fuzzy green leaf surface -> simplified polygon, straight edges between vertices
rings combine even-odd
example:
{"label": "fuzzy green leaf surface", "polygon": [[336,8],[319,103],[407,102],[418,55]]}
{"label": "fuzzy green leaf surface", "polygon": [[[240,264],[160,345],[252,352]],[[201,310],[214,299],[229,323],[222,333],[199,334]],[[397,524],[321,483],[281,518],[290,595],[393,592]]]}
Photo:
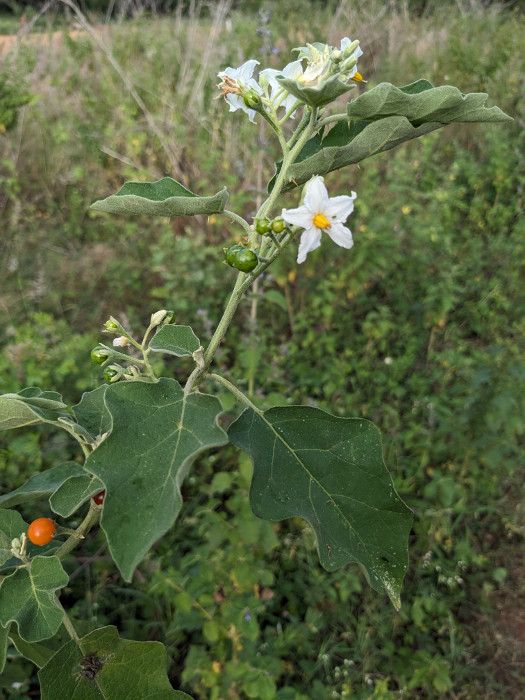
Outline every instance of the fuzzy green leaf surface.
{"label": "fuzzy green leaf surface", "polygon": [[110,430],[112,425],[111,416],[105,404],[105,393],[108,386],[105,384],[92,391],[84,393],[79,403],[72,407],[72,411],[78,424],[94,439],[103,435]]}
{"label": "fuzzy green leaf surface", "polygon": [[[358,163],[371,156],[394,148],[403,143],[455,122],[504,122],[513,120],[497,107],[486,107],[487,93],[473,93],[464,95],[454,86],[433,87],[427,80],[419,80],[400,89],[388,83],[383,83],[368,91],[348,103],[347,108],[348,122],[339,122],[320,139],[316,134],[305,146],[294,163],[288,170],[288,182],[282,189],[287,191],[306,182],[315,175],[323,175],[346,166]],[[269,192],[274,187],[275,175],[268,185]],[[279,172],[279,163],[275,167]]]}
{"label": "fuzzy green leaf surface", "polygon": [[0,508],[6,508],[30,501],[43,498],[47,498],[57,491],[62,484],[72,477],[85,475],[85,471],[81,465],[75,462],[66,462],[51,468],[50,468],[33,476],[23,485],[11,492],[0,496]]}
{"label": "fuzzy green leaf surface", "polygon": [[315,531],[321,565],[328,570],[334,570],[350,562],[360,563],[373,589],[387,593],[396,608],[400,607],[400,590],[408,563],[407,541],[412,522],[412,513],[396,493],[391,477],[384,465],[379,431],[371,422],[363,419],[335,417],[317,408],[298,406],[272,408],[261,413],[247,408],[229,429],[229,437],[234,444],[248,452],[254,464],[254,472],[250,492],[250,502],[255,515],[270,520],[278,520],[298,516],[306,519]]}
{"label": "fuzzy green leaf surface", "polygon": [[313,107],[320,107],[329,104],[343,94],[355,87],[355,83],[347,84],[341,80],[337,74],[322,83],[319,87],[307,87],[295,80],[287,78],[283,76],[277,76],[277,80],[281,86],[285,88],[288,92],[296,97],[303,102]]}
{"label": "fuzzy green leaf surface", "polygon": [[169,176],[155,182],[128,182],[115,194],[91,204],[91,208],[102,212],[121,214],[150,215],[169,217],[185,215],[206,215],[223,212],[229,195],[226,188],[212,196],[201,197],[191,192]]}
{"label": "fuzzy green leaf surface", "polygon": [[31,404],[25,401],[16,394],[5,394],[0,397],[0,430],[14,429],[48,421],[56,419],[56,414]]}
{"label": "fuzzy green leaf surface", "polygon": [[150,342],[148,347],[155,352],[160,352],[173,355],[180,357],[185,356],[191,356],[200,346],[200,342],[190,326],[171,325],[166,325],[157,332]]}
{"label": "fuzzy green leaf surface", "polygon": [[137,381],[108,386],[105,396],[105,403],[112,417],[113,430],[87,458],[85,468],[103,481],[106,489],[101,525],[107,536],[111,553],[125,580],[129,581],[136,566],[157,539],[171,527],[179,512],[182,504],[180,486],[196,456],[203,450],[228,443],[227,435],[217,423],[222,407],[217,397],[199,393],[185,395],[176,380],[163,378],[155,383]]}
{"label": "fuzzy green leaf surface", "polygon": [[[11,550],[11,543],[14,538],[19,538],[22,533],[27,531],[28,525],[24,521],[22,517],[17,511],[11,510],[0,509],[0,567],[13,557]],[[21,560],[16,560],[18,564]]]}
{"label": "fuzzy green leaf surface", "polygon": [[30,566],[17,569],[14,573],[4,579],[0,585],[0,624],[5,626],[11,622],[16,622],[20,636],[27,642],[37,642],[51,637],[56,633],[62,622],[64,612],[56,597],[56,591],[67,585],[69,579],[58,558],[53,556],[37,556],[32,559]]}
{"label": "fuzzy green leaf surface", "polygon": [[2,673],[4,669],[5,665],[7,648],[8,635],[9,631],[9,626],[5,627],[0,625],[0,673]]}
{"label": "fuzzy green leaf surface", "polygon": [[66,643],[38,673],[41,686],[42,700],[115,700],[119,698],[136,698],[142,700],[191,700],[187,694],[173,689],[167,676],[167,655],[165,647],[159,642],[150,641],[146,642],[131,641],[119,638],[117,628],[109,626],[94,631],[81,638],[78,644],[73,641]]}
{"label": "fuzzy green leaf surface", "polygon": [[93,496],[103,490],[105,486],[99,479],[88,474],[82,468],[82,473],[73,476],[60,485],[50,498],[50,503],[51,509],[62,517],[67,518],[77,511],[79,507]]}
{"label": "fuzzy green leaf surface", "polygon": [[15,394],[4,394],[2,398],[14,398],[23,401],[28,404],[45,410],[54,411],[59,411],[68,407],[63,403],[61,395],[59,393],[51,391],[43,391],[37,387],[28,387]]}
{"label": "fuzzy green leaf surface", "polygon": [[400,89],[389,83],[382,83],[347,103],[347,114],[350,119],[373,121],[392,116],[405,116],[414,126],[428,122],[438,122],[442,124],[457,122],[494,122],[513,121],[498,106],[486,107],[488,97],[487,93],[478,93],[462,94],[459,89],[453,86],[443,86],[433,87],[431,83],[425,80],[419,80]]}
{"label": "fuzzy green leaf surface", "polygon": [[39,668],[45,665],[55,653],[56,650],[50,648],[40,643],[31,642],[27,642],[11,630],[8,635],[9,639],[16,648],[19,653],[34,664]]}

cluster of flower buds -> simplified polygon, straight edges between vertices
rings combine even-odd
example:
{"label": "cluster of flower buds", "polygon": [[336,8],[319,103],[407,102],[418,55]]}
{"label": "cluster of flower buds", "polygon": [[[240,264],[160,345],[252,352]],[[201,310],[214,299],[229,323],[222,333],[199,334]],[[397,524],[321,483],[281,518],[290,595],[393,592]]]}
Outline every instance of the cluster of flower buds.
{"label": "cluster of flower buds", "polygon": [[[132,344],[138,349],[142,348],[133,339],[131,335],[118,320],[111,316],[104,325],[104,331],[116,335],[112,342],[113,348],[103,344],[97,345],[91,352],[92,361],[100,365],[107,365],[108,361],[119,360],[134,360],[130,356],[121,352],[119,348],[126,348]],[[114,383],[122,379],[133,380],[141,378],[142,374],[139,368],[134,365],[127,367],[123,367],[118,364],[112,364],[105,367],[103,374],[105,380],[109,383]],[[162,309],[152,314],[146,336],[155,328],[175,322],[175,311]]]}
{"label": "cluster of flower buds", "polygon": [[[362,53],[358,41],[343,38],[339,48],[316,42],[293,50],[298,52],[298,60],[291,62],[281,70],[266,68],[260,72],[259,81],[253,79],[253,73],[259,62],[251,58],[238,68],[229,67],[217,75],[221,80],[217,87],[221,90],[219,97],[224,97],[228,103],[231,111],[242,110],[248,114],[250,121],[255,122],[254,117],[257,111],[270,121],[269,114],[283,108],[287,116],[293,116],[296,109],[302,104],[321,106],[331,101],[350,88],[349,81],[362,82],[363,78],[357,69],[357,62]],[[326,85],[335,81],[336,85]],[[305,93],[305,87],[311,92]]]}

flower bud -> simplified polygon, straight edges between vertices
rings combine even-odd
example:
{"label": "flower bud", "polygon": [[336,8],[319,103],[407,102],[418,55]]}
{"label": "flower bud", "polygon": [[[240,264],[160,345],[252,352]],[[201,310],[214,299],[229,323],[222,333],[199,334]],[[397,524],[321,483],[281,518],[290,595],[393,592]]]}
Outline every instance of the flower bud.
{"label": "flower bud", "polygon": [[91,352],[91,360],[97,364],[103,364],[109,359],[110,351],[106,348],[98,344]]}
{"label": "flower bud", "polygon": [[107,320],[105,324],[105,329],[110,332],[121,332],[121,327],[119,323],[112,317],[109,317],[111,318]]}
{"label": "flower bud", "polygon": [[116,347],[125,347],[127,346],[129,341],[128,340],[125,336],[120,336],[114,339],[113,340],[113,346]]}
{"label": "flower bud", "polygon": [[360,42],[358,41],[360,40],[355,40],[352,42],[344,49],[342,59],[343,57],[343,60],[351,56],[358,47]]}
{"label": "flower bud", "polygon": [[257,109],[260,103],[260,98],[258,94],[251,88],[242,94],[243,101],[246,106],[251,109]]}
{"label": "flower bud", "polygon": [[168,311],[164,310],[160,310],[152,314],[150,324],[153,325],[159,325],[164,319]]}

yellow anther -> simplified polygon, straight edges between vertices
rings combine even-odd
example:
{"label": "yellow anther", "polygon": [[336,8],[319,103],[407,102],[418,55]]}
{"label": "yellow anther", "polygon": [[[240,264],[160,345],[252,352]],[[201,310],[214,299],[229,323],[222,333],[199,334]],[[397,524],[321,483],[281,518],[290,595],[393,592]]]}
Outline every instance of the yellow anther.
{"label": "yellow anther", "polygon": [[363,80],[363,79],[362,75],[358,72],[357,71],[351,79],[357,82],[362,82]]}
{"label": "yellow anther", "polygon": [[322,230],[330,229],[331,225],[327,218],[322,214],[318,214],[314,217],[313,222],[314,226]]}

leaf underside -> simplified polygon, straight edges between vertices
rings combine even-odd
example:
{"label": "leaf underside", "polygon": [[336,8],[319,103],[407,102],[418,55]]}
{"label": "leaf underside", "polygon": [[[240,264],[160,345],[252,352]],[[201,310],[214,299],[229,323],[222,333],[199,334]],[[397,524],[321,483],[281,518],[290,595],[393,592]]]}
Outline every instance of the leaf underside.
{"label": "leaf underside", "polygon": [[[338,122],[321,140],[317,134],[306,144],[296,161],[288,170],[288,181],[283,188],[283,192],[303,184],[315,175],[323,175],[346,166],[358,163],[369,157],[391,149],[405,142],[417,138],[451,123],[497,122],[512,121],[510,117],[495,106],[489,108],[485,106],[488,96],[484,93],[463,94],[453,86],[434,87],[427,80],[419,80],[400,89],[388,83],[382,83],[347,103],[348,122]],[[275,175],[267,186],[270,193],[275,183]],[[279,162],[276,166],[278,172],[280,168]]]}
{"label": "leaf underside", "polygon": [[226,188],[212,196],[201,197],[189,191],[182,185],[171,178],[166,177],[156,182],[127,182],[117,193],[106,198],[95,202],[91,205],[92,209],[109,213],[143,215],[151,215],[169,217],[184,215],[207,215],[223,212],[229,195]]}

